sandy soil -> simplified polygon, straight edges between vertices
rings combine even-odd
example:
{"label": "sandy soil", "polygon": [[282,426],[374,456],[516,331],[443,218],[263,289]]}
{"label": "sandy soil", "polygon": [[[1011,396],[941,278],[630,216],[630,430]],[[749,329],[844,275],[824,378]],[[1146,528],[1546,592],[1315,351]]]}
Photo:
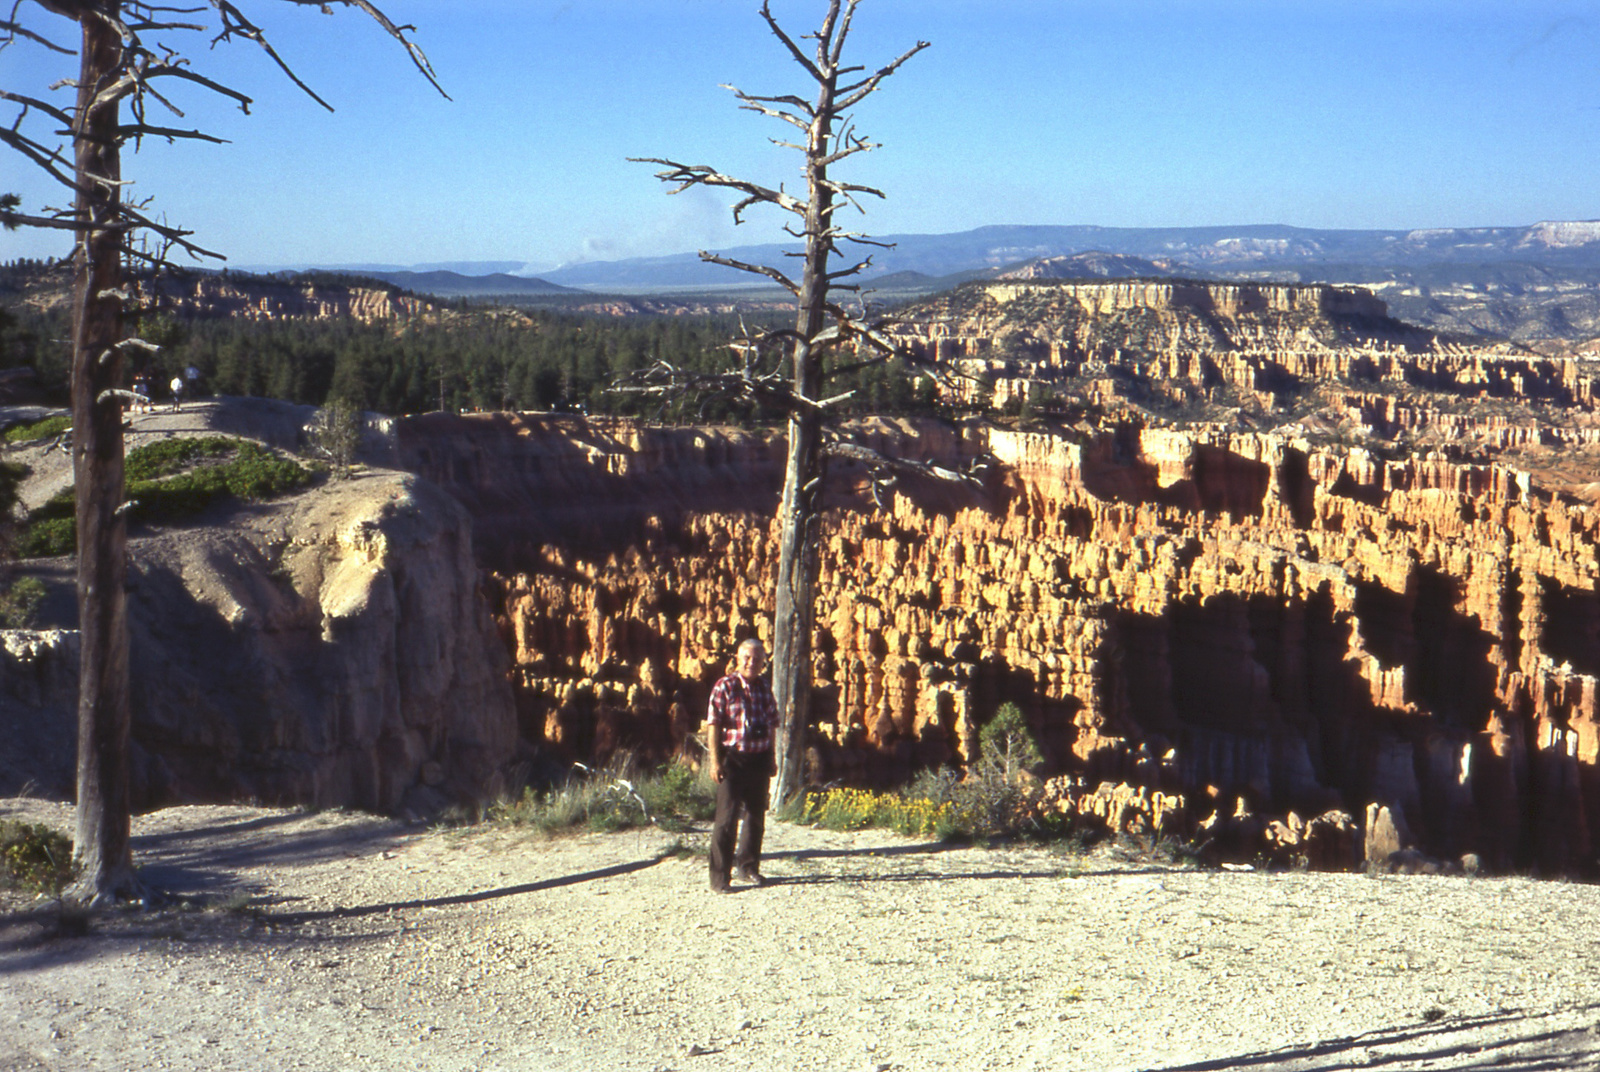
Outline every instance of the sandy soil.
{"label": "sandy soil", "polygon": [[[179,896],[173,907],[118,912],[95,920],[88,935],[60,936],[51,907],[10,900],[0,918],[0,1024],[0,1068],[13,1070],[168,1069],[690,1070],[799,1069],[1329,1070],[1373,1066],[1404,1068],[1591,1069],[1600,1063],[1600,888],[1513,878],[1403,877],[1185,870],[1109,849],[1086,856],[1033,848],[967,848],[912,842],[882,833],[839,834],[773,824],[766,886],[715,897],[705,889],[704,833],[589,835],[551,841],[497,828],[427,829],[365,816],[231,807],[181,807],[138,818],[135,849],[146,878]],[[63,804],[0,801],[0,817],[69,823]]]}

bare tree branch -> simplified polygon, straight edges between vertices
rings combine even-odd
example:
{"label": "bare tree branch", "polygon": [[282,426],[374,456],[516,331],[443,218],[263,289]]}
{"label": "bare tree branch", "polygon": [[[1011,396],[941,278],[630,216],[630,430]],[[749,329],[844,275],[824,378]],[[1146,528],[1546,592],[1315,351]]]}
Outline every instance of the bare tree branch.
{"label": "bare tree branch", "polygon": [[890,63],[884,66],[867,79],[849,86],[841,87],[838,91],[844,98],[838,101],[836,106],[840,112],[848,111],[877,89],[880,83],[894,73],[901,66],[918,53],[929,46],[929,42],[919,41],[916,45]]}
{"label": "bare tree branch", "polygon": [[0,207],[0,225],[9,230],[21,226],[65,230],[81,230],[83,225],[74,220],[57,217],[44,217],[31,215]]}
{"label": "bare tree branch", "polygon": [[141,124],[125,124],[118,128],[119,136],[127,140],[139,141],[148,136],[164,138],[169,142],[176,140],[197,140],[215,144],[229,144],[228,140],[196,130],[186,130]]}
{"label": "bare tree branch", "polygon": [[768,266],[751,264],[701,250],[699,255],[703,262],[713,263],[751,273],[765,276],[774,280],[794,294],[799,295],[800,286],[777,269]]}
{"label": "bare tree branch", "polygon": [[707,186],[733,189],[748,195],[734,210],[735,223],[741,222],[740,215],[743,209],[753,204],[766,202],[802,216],[806,214],[807,205],[784,192],[722,174],[708,165],[688,165],[668,159],[656,158],[630,158],[629,162],[656,164],[666,169],[655,174],[662,182],[677,183],[677,188],[668,192],[675,194],[695,186]]}
{"label": "bare tree branch", "polygon": [[824,443],[824,451],[831,456],[851,460],[877,470],[903,475],[917,475],[931,479],[974,487],[981,486],[983,473],[988,469],[989,460],[980,456],[963,469],[955,469],[932,462],[915,461],[886,454],[858,443],[836,438]]}
{"label": "bare tree branch", "polygon": [[0,33],[4,33],[7,39],[4,43],[0,43],[0,48],[18,36],[28,39],[60,54],[67,55],[75,54],[72,49],[58,45],[44,37],[29,30],[12,19],[0,20]]}
{"label": "bare tree branch", "polygon": [[855,442],[833,439],[823,445],[823,452],[829,456],[864,465],[868,468],[871,494],[879,509],[888,511],[892,504],[885,499],[897,488],[901,477],[913,476],[949,485],[975,490],[981,489],[992,466],[992,459],[982,456],[971,459],[963,469],[954,469],[931,462],[910,460],[883,453]]}
{"label": "bare tree branch", "polygon": [[[825,77],[816,64],[812,62],[778,23],[770,11],[770,0],[764,0],[760,13],[771,31],[783,44],[798,64],[803,67],[814,80],[820,82],[825,81]],[[824,25],[829,28],[837,16],[840,0],[832,0],[830,10]]]}
{"label": "bare tree branch", "polygon": [[18,116],[17,123],[21,121],[28,109],[36,109],[43,112],[59,122],[65,127],[70,127],[72,122],[71,116],[63,110],[57,108],[45,101],[0,89],[0,100],[5,100],[23,105],[24,113]]}
{"label": "bare tree branch", "polygon": [[[236,36],[253,41],[262,48],[283,73],[310,98],[331,112],[335,109],[303,82],[267,39],[263,31],[253,23],[229,0],[207,0],[221,18],[222,28],[213,40],[213,44],[229,41]],[[325,12],[329,12],[329,3],[338,3],[346,7],[353,7],[367,14],[406,49],[414,65],[442,96],[450,100],[438,80],[425,54],[406,34],[415,27],[396,25],[369,0],[287,0],[300,6],[316,7]]]}

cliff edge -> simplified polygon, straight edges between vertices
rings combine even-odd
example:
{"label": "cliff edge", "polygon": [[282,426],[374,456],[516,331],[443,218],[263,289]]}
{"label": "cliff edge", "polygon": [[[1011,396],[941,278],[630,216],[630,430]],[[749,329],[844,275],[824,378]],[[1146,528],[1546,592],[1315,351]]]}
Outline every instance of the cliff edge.
{"label": "cliff edge", "polygon": [[[146,531],[130,541],[129,622],[132,675],[134,805],[142,809],[174,802],[242,800],[426,814],[453,804],[487,800],[501,791],[516,744],[508,659],[479,590],[469,518],[462,507],[424,479],[393,471],[371,470],[281,501],[242,506],[192,525]],[[0,791],[70,796],[75,758],[76,634],[62,629],[0,635]],[[71,563],[57,561],[54,572],[66,579]]]}

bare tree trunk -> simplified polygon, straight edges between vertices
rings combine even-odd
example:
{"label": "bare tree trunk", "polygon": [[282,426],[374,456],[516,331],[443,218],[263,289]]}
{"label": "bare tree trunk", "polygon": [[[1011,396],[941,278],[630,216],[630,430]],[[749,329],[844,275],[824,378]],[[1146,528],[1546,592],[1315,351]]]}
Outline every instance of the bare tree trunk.
{"label": "bare tree trunk", "polygon": [[[841,240],[882,246],[835,225],[834,208],[857,205],[856,195],[884,196],[872,187],[829,180],[828,166],[876,146],[853,132],[847,113],[928,43],[922,42],[876,72],[841,62],[843,48],[859,0],[831,0],[819,31],[802,37],[816,42],[814,59],[780,26],[764,0],[760,12],[767,26],[817,85],[814,104],[795,96],[760,96],[732,88],[744,108],[785,122],[806,132],[806,145],[778,144],[803,150],[807,200],[709,168],[661,158],[639,158],[665,167],[656,177],[678,185],[674,193],[696,186],[732,189],[744,196],[732,210],[736,224],[747,207],[765,203],[805,218],[804,230],[784,229],[806,242],[799,282],[780,270],[702,251],[701,259],[770,278],[789,290],[797,300],[796,329],[764,334],[762,343],[752,344],[748,337],[737,347],[746,357],[742,372],[691,379],[723,391],[732,390],[764,404],[780,398],[790,415],[788,451],[781,511],[779,564],[774,618],[773,687],[781,721],[777,744],[776,800],[785,802],[801,789],[811,687],[811,644],[819,566],[818,544],[822,485],[825,474],[824,407],[849,396],[824,399],[825,355],[864,339],[886,355],[895,349],[869,326],[828,301],[831,286],[869,266],[871,258],[833,273],[829,266]],[[677,371],[661,362],[635,388],[650,393],[676,389]],[[769,372],[758,369],[765,342],[782,338],[790,367]],[[836,140],[835,123],[844,124]]]}
{"label": "bare tree trunk", "polygon": [[803,760],[811,690],[811,647],[818,558],[815,535],[819,519],[816,503],[819,494],[821,467],[821,419],[816,413],[794,416],[789,422],[788,458],[781,511],[780,557],[775,599],[772,682],[781,722],[777,742],[777,775],[773,799],[785,802],[804,786]]}
{"label": "bare tree trunk", "polygon": [[[86,904],[101,904],[137,891],[131,860],[128,758],[130,723],[126,605],[126,527],[119,508],[125,498],[121,401],[105,392],[120,386],[122,333],[120,192],[119,105],[115,100],[95,104],[95,96],[119,66],[122,45],[116,32],[102,18],[84,17],[75,142],[77,175],[85,177],[77,198],[78,213],[92,228],[81,233],[75,259],[72,390],[74,467],[78,558],[77,591],[81,641],[80,658],[75,861],[81,870],[72,897]],[[113,0],[101,8],[116,17],[120,5]]]}
{"label": "bare tree trunk", "polygon": [[[779,573],[775,603],[773,685],[781,722],[776,759],[778,770],[773,798],[784,803],[804,787],[803,759],[811,693],[811,639],[818,574],[817,544],[825,460],[822,451],[822,415],[818,409],[802,409],[791,415],[783,501]],[[792,379],[798,398],[821,400],[823,352],[811,344],[828,324],[829,259],[834,250],[831,228],[833,189],[827,183],[827,155],[832,132],[837,74],[830,68],[822,72],[806,150],[806,174],[809,197],[805,225],[806,251],[798,301]]]}

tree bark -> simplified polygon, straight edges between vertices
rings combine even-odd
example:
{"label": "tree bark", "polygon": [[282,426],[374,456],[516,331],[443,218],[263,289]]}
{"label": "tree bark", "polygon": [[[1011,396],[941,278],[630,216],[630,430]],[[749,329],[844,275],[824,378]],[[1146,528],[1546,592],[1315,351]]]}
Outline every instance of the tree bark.
{"label": "tree bark", "polygon": [[[128,759],[130,724],[126,598],[126,529],[120,507],[124,500],[124,446],[120,400],[104,393],[121,385],[122,365],[121,247],[124,235],[118,212],[120,197],[119,105],[116,100],[94,103],[97,92],[115,74],[121,58],[121,40],[105,19],[82,15],[82,48],[74,139],[79,187],[76,203],[79,219],[92,225],[81,233],[75,255],[72,387],[73,443],[78,560],[77,591],[80,631],[77,793],[75,859],[80,874],[70,894],[80,902],[94,906],[137,893],[131,858]],[[97,7],[115,18],[121,5],[113,0]]]}
{"label": "tree bark", "polygon": [[793,417],[789,423],[789,445],[781,513],[780,556],[775,598],[772,682],[780,719],[776,758],[778,768],[773,798],[781,804],[804,787],[803,761],[811,691],[811,647],[818,560],[816,541],[818,488],[821,463],[821,417],[813,413]]}
{"label": "tree bark", "polygon": [[[818,570],[817,542],[825,458],[822,452],[822,416],[817,409],[803,409],[791,416],[783,498],[779,573],[775,599],[773,685],[781,722],[776,760],[779,767],[773,797],[782,804],[799,792],[804,784],[803,761],[811,691],[811,643]],[[794,391],[802,399],[818,400],[822,394],[822,352],[811,344],[828,324],[828,268],[833,249],[831,229],[834,190],[827,184],[827,157],[835,115],[836,67],[819,67],[818,93],[806,149],[806,175],[809,198],[805,225],[806,251],[798,304],[792,371]]]}

